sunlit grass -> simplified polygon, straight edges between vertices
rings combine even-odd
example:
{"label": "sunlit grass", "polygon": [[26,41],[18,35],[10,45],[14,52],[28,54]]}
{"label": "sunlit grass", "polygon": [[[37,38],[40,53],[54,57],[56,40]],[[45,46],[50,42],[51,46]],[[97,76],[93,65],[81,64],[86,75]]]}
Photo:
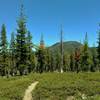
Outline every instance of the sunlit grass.
{"label": "sunlit grass", "polygon": [[82,96],[83,94],[88,98],[85,100],[100,100],[100,73],[78,73],[80,74],[72,73],[62,73],[64,74],[58,73],[53,73],[35,74],[31,73],[30,75],[26,76],[20,76],[8,78],[9,79],[0,77],[0,100],[22,100],[22,99],[24,95],[25,91],[29,85],[35,81],[39,81],[39,83],[36,88],[34,92],[33,91],[33,96],[34,100],[66,100],[69,96],[73,96],[77,99],[75,100],[82,100]]}

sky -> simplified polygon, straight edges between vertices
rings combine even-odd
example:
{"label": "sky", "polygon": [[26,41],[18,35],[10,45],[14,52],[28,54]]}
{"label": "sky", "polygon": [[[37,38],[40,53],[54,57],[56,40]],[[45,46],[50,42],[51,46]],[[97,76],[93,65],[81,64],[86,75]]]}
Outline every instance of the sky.
{"label": "sky", "polygon": [[[44,35],[44,40],[46,45],[49,46],[59,41],[60,39],[60,35],[61,25],[62,23],[63,31],[63,37],[64,41],[79,41],[83,42],[86,31],[88,33],[88,37],[89,45],[91,46],[97,42],[97,32],[99,28],[98,25],[100,21],[100,0],[23,0],[23,2],[25,10],[25,14],[27,17],[27,29],[32,33],[33,39],[32,41],[36,44],[39,44],[41,35],[42,32]],[[7,35],[9,42],[10,40],[11,31],[16,33],[17,25],[16,20],[18,19],[20,6],[21,4],[21,0],[0,0],[0,31],[1,29],[1,25],[4,23],[6,25],[7,31]]]}

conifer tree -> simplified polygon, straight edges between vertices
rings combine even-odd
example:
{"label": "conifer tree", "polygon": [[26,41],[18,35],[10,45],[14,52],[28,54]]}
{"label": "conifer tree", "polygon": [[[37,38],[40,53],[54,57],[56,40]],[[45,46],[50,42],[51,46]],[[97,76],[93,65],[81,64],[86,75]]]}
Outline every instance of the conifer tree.
{"label": "conifer tree", "polygon": [[[33,45],[32,40],[32,36],[30,32],[28,30],[27,39],[27,48],[28,60],[28,69],[29,73],[33,70],[33,66],[32,63],[34,58],[34,54],[32,50]],[[33,58],[32,59],[32,57],[33,57]]]}
{"label": "conifer tree", "polygon": [[75,67],[74,55],[73,52],[70,56],[70,71],[74,72],[75,70],[74,66]]}
{"label": "conifer tree", "polygon": [[53,72],[55,69],[56,64],[54,63],[56,62],[54,56],[52,52],[51,51],[50,60],[51,58],[51,62],[50,65],[51,63],[50,68],[50,72]]}
{"label": "conifer tree", "polygon": [[98,70],[97,65],[97,54],[95,45],[93,45],[92,52],[92,60],[91,69],[89,69],[93,72],[96,72],[94,71]]}
{"label": "conifer tree", "polygon": [[34,72],[38,72],[37,68],[38,66],[37,67],[38,63],[38,60],[36,54],[34,53],[37,53],[33,51],[31,54],[31,65],[33,66],[29,67],[31,72],[33,71]]}
{"label": "conifer tree", "polygon": [[68,63],[67,58],[67,54],[64,54],[63,61],[63,71],[66,72],[67,71]]}
{"label": "conifer tree", "polygon": [[14,32],[12,32],[11,35],[10,48],[10,60],[11,72],[12,76],[13,75],[17,73],[16,63],[15,65],[16,62],[15,55],[16,50],[15,45],[15,41]]}
{"label": "conifer tree", "polygon": [[55,56],[56,66],[55,67],[55,71],[61,72],[61,54],[58,52],[56,52]]}
{"label": "conifer tree", "polygon": [[40,47],[36,53],[38,62],[37,68],[37,72],[42,73],[45,71],[46,71],[46,60],[45,49],[41,48]]}
{"label": "conifer tree", "polygon": [[[97,53],[98,63],[98,67],[100,71],[100,28],[99,30],[98,35],[98,39],[97,44],[98,42]],[[98,26],[100,27],[100,25]]]}
{"label": "conifer tree", "polygon": [[87,33],[86,33],[83,47],[81,57],[81,70],[84,71],[89,71],[89,57],[88,44],[88,38]]}
{"label": "conifer tree", "polygon": [[20,73],[20,75],[26,74],[25,73],[27,70],[28,56],[27,52],[28,54],[27,49],[27,37],[25,36],[27,36],[26,21],[25,14],[24,16],[23,9],[23,5],[21,5],[21,10],[18,22],[17,21],[18,26],[17,30],[16,43],[16,50],[17,62],[17,66]]}
{"label": "conifer tree", "polygon": [[42,73],[45,71],[46,71],[46,50],[44,41],[43,36],[43,34],[41,34],[40,46],[39,47],[36,53],[37,58],[38,62],[37,68],[37,72]]}
{"label": "conifer tree", "polygon": [[49,48],[47,48],[46,51],[46,70],[47,72],[51,71],[51,54]]}
{"label": "conifer tree", "polygon": [[75,50],[75,56],[74,54],[75,58],[75,71],[77,71],[77,74],[80,70],[80,51],[77,47]]}
{"label": "conifer tree", "polygon": [[0,49],[1,62],[0,60],[1,64],[0,69],[0,74],[3,75],[1,76],[8,75],[9,68],[7,67],[9,67],[8,64],[7,60],[8,54],[7,46],[8,48],[8,46],[6,34],[6,28],[4,24],[2,26],[1,32],[1,36],[0,47],[1,51]]}

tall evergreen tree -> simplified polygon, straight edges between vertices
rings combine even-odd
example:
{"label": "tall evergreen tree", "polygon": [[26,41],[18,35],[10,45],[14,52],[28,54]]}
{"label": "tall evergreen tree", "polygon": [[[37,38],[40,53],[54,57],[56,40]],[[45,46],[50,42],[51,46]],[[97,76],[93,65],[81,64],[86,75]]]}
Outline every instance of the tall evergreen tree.
{"label": "tall evergreen tree", "polygon": [[68,63],[67,54],[64,54],[63,61],[63,70],[65,73],[68,69]]}
{"label": "tall evergreen tree", "polygon": [[12,32],[11,35],[10,48],[10,60],[11,72],[12,76],[13,75],[17,73],[16,62],[15,54],[16,50],[15,45],[15,41],[14,32]]}
{"label": "tall evergreen tree", "polygon": [[36,53],[38,61],[37,71],[40,73],[43,73],[45,71],[46,73],[47,69],[46,63],[47,65],[46,58],[46,54],[47,56],[46,52],[45,43],[44,44],[43,34],[41,34],[41,37],[40,44],[39,48]]}
{"label": "tall evergreen tree", "polygon": [[[97,44],[98,42],[97,53],[98,63],[99,71],[100,69],[100,28],[99,30],[98,35],[98,39]],[[100,25],[98,26],[100,27]]]}
{"label": "tall evergreen tree", "polygon": [[75,65],[74,56],[73,52],[70,56],[70,71],[73,71],[71,72],[75,71],[75,67],[74,69]]}
{"label": "tall evergreen tree", "polygon": [[26,21],[25,14],[24,16],[23,9],[23,5],[21,5],[21,10],[18,22],[17,23],[18,25],[16,39],[16,50],[17,62],[17,66],[21,76],[22,75],[27,71],[28,54],[26,53],[28,53],[27,50],[27,37],[25,36],[27,36]]}
{"label": "tall evergreen tree", "polygon": [[56,65],[54,70],[60,72],[61,72],[61,54],[58,52],[56,52],[55,57],[55,63]]}
{"label": "tall evergreen tree", "polygon": [[55,65],[56,62],[53,54],[52,51],[50,55],[51,61],[50,65],[51,63],[50,68],[50,72],[53,72],[55,69],[56,63]]}
{"label": "tall evergreen tree", "polygon": [[48,72],[52,70],[51,67],[52,69],[51,64],[51,54],[49,48],[47,48],[46,51],[46,71]]}
{"label": "tall evergreen tree", "polygon": [[46,71],[46,54],[45,56],[46,52],[45,54],[45,49],[41,48],[40,47],[36,53],[38,62],[37,68],[37,72],[42,73],[45,71]]}
{"label": "tall evergreen tree", "polygon": [[34,58],[34,54],[32,50],[33,46],[32,40],[32,36],[30,32],[28,30],[27,39],[27,48],[28,60],[28,69],[29,73],[33,70],[33,66],[32,63]]}
{"label": "tall evergreen tree", "polygon": [[92,60],[91,69],[89,69],[93,72],[96,72],[94,71],[98,70],[97,65],[97,54],[95,45],[93,45],[92,52]]}
{"label": "tall evergreen tree", "polygon": [[1,62],[0,68],[0,72],[2,76],[7,75],[8,75],[9,68],[7,60],[8,54],[7,46],[8,48],[8,46],[6,34],[6,28],[4,24],[3,23],[1,31],[1,35],[0,48]]}
{"label": "tall evergreen tree", "polygon": [[83,47],[81,57],[81,69],[84,71],[89,71],[89,57],[88,44],[88,38],[87,33],[86,33]]}
{"label": "tall evergreen tree", "polygon": [[31,68],[30,71],[33,72],[31,71],[35,72],[38,72],[37,68],[38,62],[38,60],[36,54],[35,53],[37,52],[32,52],[31,55],[31,65],[33,65],[29,68]]}
{"label": "tall evergreen tree", "polygon": [[75,56],[74,54],[75,58],[75,71],[77,71],[77,74],[80,70],[80,49],[76,48],[75,51]]}

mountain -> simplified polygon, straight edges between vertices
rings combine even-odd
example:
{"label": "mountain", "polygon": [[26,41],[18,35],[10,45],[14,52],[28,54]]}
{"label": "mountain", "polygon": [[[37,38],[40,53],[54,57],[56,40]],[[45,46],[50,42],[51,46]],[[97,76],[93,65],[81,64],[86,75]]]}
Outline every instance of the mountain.
{"label": "mountain", "polygon": [[[69,53],[70,53],[74,52],[76,48],[79,48],[83,45],[79,42],[75,41],[67,41],[69,42],[65,42],[63,43],[64,51],[64,52]],[[53,45],[48,48],[53,52],[59,52],[60,50],[60,43],[57,43]]]}
{"label": "mountain", "polygon": [[[64,51],[64,52],[70,54],[74,52],[76,48],[80,48],[84,45],[79,42],[75,41],[67,41],[69,42],[65,42],[63,43]],[[48,48],[53,52],[60,52],[60,43],[57,43],[53,45]],[[94,53],[93,52],[93,49],[97,49],[94,47],[89,47],[90,54]]]}

